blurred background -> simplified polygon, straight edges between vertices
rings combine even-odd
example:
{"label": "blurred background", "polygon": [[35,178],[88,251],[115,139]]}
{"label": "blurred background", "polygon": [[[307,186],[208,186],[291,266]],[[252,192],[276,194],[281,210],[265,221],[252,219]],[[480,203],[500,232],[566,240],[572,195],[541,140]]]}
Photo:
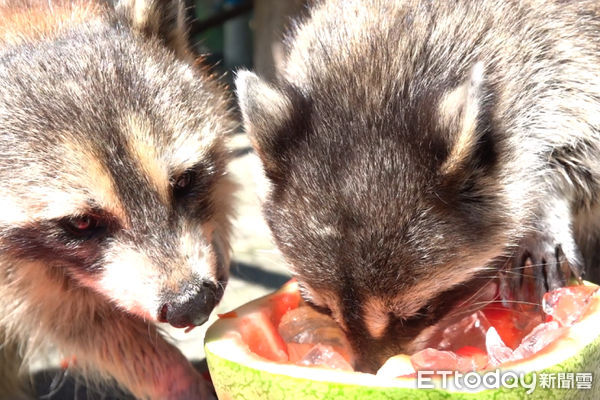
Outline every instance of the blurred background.
{"label": "blurred background", "polygon": [[[290,22],[290,17],[302,11],[305,0],[185,0],[190,26],[190,42],[195,53],[206,56],[206,61],[229,86],[231,91],[235,71],[243,68],[252,69],[267,79],[274,79],[277,70],[283,61],[284,51],[282,43],[283,35]],[[204,336],[207,329],[217,318],[217,314],[229,311],[251,300],[273,291],[290,278],[283,261],[271,239],[270,232],[263,220],[258,199],[255,175],[260,166],[245,134],[239,130],[230,139],[233,155],[230,172],[241,186],[237,194],[237,214],[234,224],[233,252],[230,280],[222,301],[216,308],[208,322],[188,333],[161,323],[167,338],[180,348],[189,359],[201,370],[206,370],[203,345]],[[59,354],[48,354],[34,364],[35,382],[41,399],[79,399],[124,399],[128,397],[121,393],[100,394],[106,389],[87,388],[83,382],[78,382],[59,368],[60,358]]]}
{"label": "blurred background", "polygon": [[265,78],[272,79],[283,60],[284,52],[282,42],[283,35],[290,23],[290,16],[300,14],[307,0],[185,0],[190,24],[190,37],[191,45],[198,54],[208,54],[208,62],[225,74],[226,79],[230,82],[233,75],[231,72],[241,68],[252,68]]}

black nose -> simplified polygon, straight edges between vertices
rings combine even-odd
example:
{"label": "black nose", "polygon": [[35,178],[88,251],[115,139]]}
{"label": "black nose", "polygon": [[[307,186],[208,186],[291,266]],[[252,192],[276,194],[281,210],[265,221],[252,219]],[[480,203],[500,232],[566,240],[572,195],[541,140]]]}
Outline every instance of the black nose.
{"label": "black nose", "polygon": [[158,311],[158,320],[162,322],[167,322],[177,328],[201,325],[208,320],[210,314],[215,306],[219,301],[222,295],[222,290],[218,290],[216,283],[205,280],[200,281],[190,281],[181,286],[178,293],[167,292],[163,296],[163,303]]}

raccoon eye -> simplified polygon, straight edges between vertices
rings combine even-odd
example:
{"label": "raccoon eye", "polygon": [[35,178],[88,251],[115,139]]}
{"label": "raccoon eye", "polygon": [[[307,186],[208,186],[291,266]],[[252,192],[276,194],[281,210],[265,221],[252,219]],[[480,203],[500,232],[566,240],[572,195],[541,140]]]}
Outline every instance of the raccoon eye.
{"label": "raccoon eye", "polygon": [[430,318],[432,312],[432,308],[430,304],[427,304],[422,307],[413,315],[405,319],[405,321],[410,322],[412,322],[424,320]]}
{"label": "raccoon eye", "polygon": [[94,227],[93,226],[95,222],[92,217],[86,215],[81,217],[73,218],[69,221],[74,229],[81,230],[86,230],[92,227]]}
{"label": "raccoon eye", "polygon": [[194,171],[186,171],[178,177],[172,181],[173,188],[175,196],[180,196],[188,193],[191,187],[194,180]]}
{"label": "raccoon eye", "polygon": [[91,215],[84,215],[64,219],[61,224],[64,230],[70,234],[78,238],[88,238],[102,231],[105,227],[98,218]]}

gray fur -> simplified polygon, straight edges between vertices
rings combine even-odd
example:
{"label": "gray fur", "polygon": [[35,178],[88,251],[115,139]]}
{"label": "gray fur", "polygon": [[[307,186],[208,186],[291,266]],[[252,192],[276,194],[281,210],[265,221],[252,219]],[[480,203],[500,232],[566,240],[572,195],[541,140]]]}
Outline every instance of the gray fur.
{"label": "gray fur", "polygon": [[[358,368],[373,372],[388,355],[422,349],[435,334],[434,326],[466,299],[497,275],[498,265],[522,266],[528,255],[546,264],[546,274],[539,268],[541,290],[564,284],[565,277],[554,274],[566,261],[577,276],[582,262],[596,260],[597,227],[598,193],[600,182],[600,17],[594,1],[436,1],[333,0],[316,2],[288,39],[289,57],[278,81],[269,84],[246,72],[239,75],[236,83],[245,124],[272,184],[263,209],[274,237],[310,302],[329,309],[346,331],[358,353]],[[478,63],[484,67],[481,79],[474,72]],[[462,312],[474,309],[466,303]]]}
{"label": "gray fur", "polygon": [[[47,342],[57,345],[66,357],[77,356],[76,366],[86,377],[112,379],[140,398],[202,398],[206,395],[203,381],[179,351],[161,337],[151,321],[161,320],[179,326],[202,324],[221,297],[228,275],[232,183],[225,172],[228,159],[224,138],[234,127],[225,91],[205,68],[197,67],[186,49],[182,1],[121,1],[114,8],[106,2],[39,1],[0,3],[0,17],[18,21],[19,12],[32,22],[37,9],[46,18],[29,26],[0,27],[0,249],[0,325],[8,341],[24,342],[20,354],[26,357]],[[83,233],[73,230],[73,222],[91,215],[99,223]],[[184,174],[192,176],[191,184],[182,191],[176,186]],[[65,17],[69,22],[41,29],[45,21]],[[16,372],[11,364],[4,374]],[[91,12],[79,11],[90,6]]]}

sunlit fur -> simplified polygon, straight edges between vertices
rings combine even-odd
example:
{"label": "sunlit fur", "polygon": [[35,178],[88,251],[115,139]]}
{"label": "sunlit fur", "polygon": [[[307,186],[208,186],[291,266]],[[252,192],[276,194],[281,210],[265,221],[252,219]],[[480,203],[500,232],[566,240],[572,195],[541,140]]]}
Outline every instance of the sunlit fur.
{"label": "sunlit fur", "polygon": [[[235,128],[225,89],[188,52],[182,1],[123,0],[112,6],[109,2],[40,0],[36,1],[0,1],[0,310],[0,335],[3,339],[0,376],[0,398],[27,396],[28,388],[17,381],[18,364],[14,357],[27,359],[34,352],[55,344],[66,357],[76,356],[74,367],[88,379],[112,379],[138,397],[158,399],[203,398],[205,383],[181,353],[162,338],[153,324],[168,298],[183,302],[203,291],[206,283],[215,288],[213,301],[218,302],[228,278],[231,201],[234,185],[226,171],[229,156],[224,137]],[[65,226],[71,218],[92,215],[104,222],[101,232],[86,238],[74,237]],[[175,183],[187,170],[195,173],[189,192],[177,196]]]}
{"label": "sunlit fur", "polygon": [[[426,347],[433,326],[496,273],[500,264],[520,268],[524,257],[532,256],[544,289],[565,281],[546,279],[539,265],[545,261],[547,278],[560,266],[559,247],[576,275],[582,263],[588,268],[588,276],[599,280],[598,223],[600,172],[600,19],[596,1],[487,0],[483,1],[357,0],[312,1],[307,18],[296,21],[296,27],[288,37],[288,58],[276,82],[266,82],[250,72],[239,72],[236,85],[246,129],[261,158],[270,186],[264,205],[265,215],[278,245],[298,279],[320,295],[327,292],[335,304],[325,304],[346,330],[356,351],[360,370],[374,371],[387,356]],[[511,272],[518,279],[521,270]]]}

